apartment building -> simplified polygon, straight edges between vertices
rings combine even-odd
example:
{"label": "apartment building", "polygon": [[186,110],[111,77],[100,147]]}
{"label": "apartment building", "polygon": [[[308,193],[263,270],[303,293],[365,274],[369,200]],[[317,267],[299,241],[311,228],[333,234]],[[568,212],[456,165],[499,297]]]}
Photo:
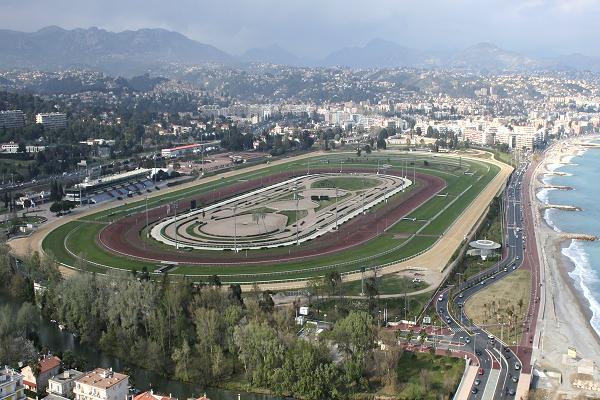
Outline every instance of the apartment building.
{"label": "apartment building", "polygon": [[23,376],[16,371],[4,366],[4,368],[0,369],[0,400],[24,400],[26,397],[24,392],[25,388],[23,382]]}
{"label": "apartment building", "polygon": [[35,373],[31,366],[24,367],[21,371],[25,388],[39,394],[45,391],[48,385],[48,380],[59,373],[61,359],[55,356],[46,356],[38,361],[39,365],[39,372]]}
{"label": "apartment building", "polygon": [[20,110],[9,110],[5,111],[0,111],[0,128],[19,128],[25,126],[25,118],[23,112]]}
{"label": "apartment building", "polygon": [[127,375],[115,372],[110,369],[98,368],[83,375],[75,380],[75,386],[73,390],[75,400],[126,400],[128,395],[129,383]]}
{"label": "apartment building", "polygon": [[75,384],[76,380],[80,378],[83,374],[82,372],[72,369],[63,372],[55,376],[48,381],[48,386],[47,393],[64,398],[69,398],[69,399],[73,397],[73,391]]}
{"label": "apartment building", "polygon": [[44,125],[45,128],[50,129],[60,129],[66,127],[66,114],[64,113],[52,112],[54,113],[40,113],[36,114],[36,123]]}

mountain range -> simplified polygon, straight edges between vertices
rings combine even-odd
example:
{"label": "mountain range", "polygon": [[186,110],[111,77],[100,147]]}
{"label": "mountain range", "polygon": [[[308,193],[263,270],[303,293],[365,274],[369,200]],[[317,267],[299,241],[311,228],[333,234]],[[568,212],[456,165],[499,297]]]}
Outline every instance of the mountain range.
{"label": "mountain range", "polygon": [[162,29],[142,29],[133,31],[113,32],[98,28],[68,30],[50,25],[35,32],[21,32],[9,30],[0,30],[0,69],[15,68],[54,70],[76,67],[85,67],[110,73],[128,76],[160,68],[166,64],[217,64],[234,66],[252,63],[280,64],[294,66],[367,68],[390,67],[416,67],[421,68],[448,67],[482,71],[527,71],[543,69],[548,70],[586,70],[600,72],[600,58],[576,54],[550,58],[539,58],[505,50],[491,43],[480,43],[458,51],[440,52],[411,48],[383,39],[374,39],[364,46],[344,47],[321,59],[306,59],[299,57],[277,45],[270,45],[251,49],[240,55],[232,55],[213,46],[193,40],[179,33]]}

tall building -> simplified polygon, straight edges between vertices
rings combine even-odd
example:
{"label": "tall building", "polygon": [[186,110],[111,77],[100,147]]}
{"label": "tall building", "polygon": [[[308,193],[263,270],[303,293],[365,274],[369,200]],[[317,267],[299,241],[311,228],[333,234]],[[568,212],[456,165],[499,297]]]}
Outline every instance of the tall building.
{"label": "tall building", "polygon": [[25,390],[23,383],[23,376],[16,371],[8,368],[8,366],[3,367],[5,368],[0,369],[0,400],[24,400],[26,397],[24,392]]}
{"label": "tall building", "polygon": [[52,112],[54,113],[40,113],[36,114],[36,123],[44,125],[45,128],[52,129],[58,129],[66,127],[66,114],[64,113]]}
{"label": "tall building", "polygon": [[75,396],[75,400],[126,400],[128,394],[129,384],[127,375],[114,372],[110,369],[98,368],[85,374],[76,380],[73,392]]}
{"label": "tall building", "polygon": [[0,128],[19,128],[25,126],[25,120],[23,112],[20,110],[10,110],[6,111],[0,111]]}

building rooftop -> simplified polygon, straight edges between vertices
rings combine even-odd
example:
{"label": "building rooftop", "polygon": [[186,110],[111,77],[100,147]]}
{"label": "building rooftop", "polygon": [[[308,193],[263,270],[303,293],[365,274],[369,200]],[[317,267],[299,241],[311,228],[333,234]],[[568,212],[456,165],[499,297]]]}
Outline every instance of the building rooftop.
{"label": "building rooftop", "polygon": [[59,366],[61,361],[61,359],[55,356],[44,357],[39,363],[40,363],[40,373],[43,373],[48,371]]}
{"label": "building rooftop", "polygon": [[61,381],[67,381],[71,380],[76,379],[83,375],[83,373],[79,371],[72,369],[65,371],[51,378],[51,380],[60,382]]}
{"label": "building rooftop", "polygon": [[124,374],[114,372],[110,369],[98,368],[94,370],[85,374],[76,380],[77,384],[78,383],[89,385],[98,388],[102,389],[106,389],[111,387],[128,378],[128,376]]}
{"label": "building rooftop", "polygon": [[0,369],[0,385],[17,380],[22,378],[21,374],[14,370],[9,368],[8,366],[4,366],[4,367]]}
{"label": "building rooftop", "polygon": [[139,394],[140,395],[135,396],[133,400],[178,400],[175,398],[170,396],[165,396],[158,394],[153,393],[153,391],[148,391],[144,392]]}

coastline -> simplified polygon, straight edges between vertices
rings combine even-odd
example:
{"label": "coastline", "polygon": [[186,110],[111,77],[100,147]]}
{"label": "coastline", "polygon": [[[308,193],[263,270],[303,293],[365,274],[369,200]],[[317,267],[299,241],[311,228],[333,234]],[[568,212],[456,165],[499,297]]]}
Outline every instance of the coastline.
{"label": "coastline", "polygon": [[547,212],[538,208],[548,199],[541,191],[557,189],[548,188],[547,179],[558,167],[571,164],[571,159],[580,154],[586,149],[572,140],[557,143],[549,148],[537,168],[532,179],[532,190],[530,194],[533,205],[536,231],[542,266],[544,301],[538,317],[543,337],[537,361],[540,367],[555,371],[560,370],[566,375],[556,389],[567,391],[577,390],[570,384],[576,370],[572,364],[565,364],[565,356],[569,347],[575,347],[579,357],[600,362],[600,336],[591,324],[593,313],[590,302],[580,288],[580,283],[570,274],[578,267],[563,251],[571,246],[574,240],[565,238],[559,230],[546,217]]}

